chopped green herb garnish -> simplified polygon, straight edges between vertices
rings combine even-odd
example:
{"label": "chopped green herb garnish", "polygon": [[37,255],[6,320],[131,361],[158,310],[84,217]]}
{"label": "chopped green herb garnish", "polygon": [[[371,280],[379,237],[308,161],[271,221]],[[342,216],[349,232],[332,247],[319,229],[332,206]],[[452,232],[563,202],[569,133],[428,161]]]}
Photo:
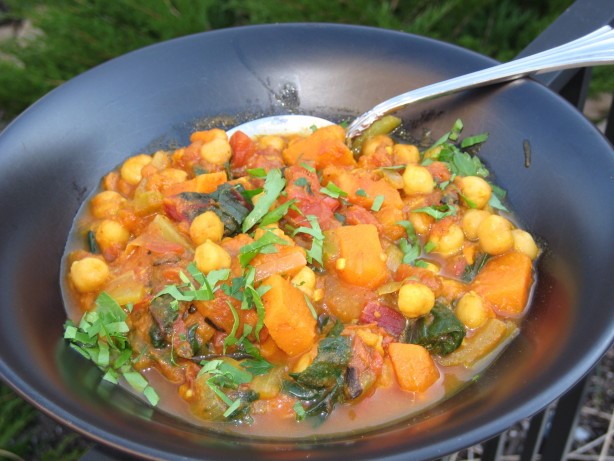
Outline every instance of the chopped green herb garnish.
{"label": "chopped green herb garnish", "polygon": [[280,170],[276,168],[269,171],[266,176],[263,195],[258,201],[250,213],[247,215],[242,224],[242,231],[246,232],[252,228],[255,224],[267,214],[272,205],[279,196],[285,185],[285,180]]}
{"label": "chopped green herb garnish", "polygon": [[266,254],[276,253],[277,249],[275,245],[289,245],[288,241],[278,236],[268,229],[263,236],[253,242],[242,247],[239,252],[239,262],[244,267],[248,265],[254,257],[261,253]]}
{"label": "chopped green herb garnish", "polygon": [[415,243],[410,243],[407,239],[403,238],[399,240],[399,247],[403,253],[402,264],[408,264],[413,265],[415,261],[421,254],[421,249],[419,244]]}
{"label": "chopped green herb garnish", "polygon": [[264,325],[264,306],[261,298],[271,287],[267,285],[260,285],[257,289],[254,287],[255,275],[255,268],[252,266],[248,266],[243,277],[243,294],[241,308],[243,310],[251,309],[252,307],[256,310],[258,317],[257,323],[255,329],[255,334],[257,338],[259,338],[259,334]]}
{"label": "chopped green herb garnish", "polygon": [[256,168],[252,169],[248,169],[247,172],[250,175],[254,177],[260,178],[264,178],[268,175],[267,174],[266,170],[262,168]]}
{"label": "chopped green herb garnish", "polygon": [[299,233],[304,233],[313,237],[311,248],[307,250],[307,258],[310,263],[314,261],[318,262],[321,265],[323,265],[323,250],[324,234],[323,234],[316,216],[312,215],[305,216],[311,225],[311,227],[301,226],[293,232],[293,236]]}
{"label": "chopped green herb garnish", "polygon": [[422,260],[417,260],[414,262],[414,266],[416,267],[423,268],[428,268],[429,266],[427,262]]}
{"label": "chopped green herb garnish", "polygon": [[374,199],[372,206],[371,205],[371,210],[376,212],[380,210],[382,205],[384,201],[384,196],[382,195],[377,195]]}
{"label": "chopped green herb garnish", "polygon": [[360,188],[356,190],[355,195],[363,197],[368,197],[368,195],[366,191]]}
{"label": "chopped green herb garnish", "polygon": [[422,251],[417,235],[411,222],[406,220],[395,223],[405,228],[407,238],[403,238],[399,240],[398,245],[403,254],[402,263],[418,266],[417,258],[419,257]]}
{"label": "chopped green herb garnish", "polygon": [[427,253],[429,253],[434,250],[437,246],[436,242],[430,241],[424,246],[424,251]]}
{"label": "chopped green herb garnish", "polygon": [[460,147],[464,149],[475,145],[481,143],[485,142],[488,138],[488,134],[486,133],[485,133],[465,138],[461,141],[461,143]]}
{"label": "chopped green herb garnish", "polygon": [[305,294],[304,293],[304,297],[307,305],[313,317],[317,320],[318,316],[314,306],[309,297]]}
{"label": "chopped green herb garnish", "polygon": [[435,205],[426,207],[422,207],[411,210],[411,212],[417,212],[424,213],[431,216],[437,220],[440,220],[448,216],[456,215],[457,211],[457,208],[451,205],[444,204],[442,205]]}
{"label": "chopped green herb garnish", "polygon": [[214,294],[219,288],[218,283],[227,279],[230,274],[230,269],[224,269],[214,270],[205,276],[202,272],[200,272],[194,263],[190,263],[187,267],[188,271],[192,276],[196,284],[189,279],[183,271],[180,271],[179,275],[183,283],[179,285],[167,285],[164,289],[157,293],[154,299],[165,295],[169,295],[176,301],[171,305],[175,311],[179,308],[178,302],[203,301],[209,301],[214,298]]}
{"label": "chopped green herb garnish", "polygon": [[321,187],[320,192],[333,198],[345,197],[349,196],[347,195],[349,194],[341,189],[331,181],[331,182],[328,183],[326,187]]}
{"label": "chopped green herb garnish", "polygon": [[227,304],[230,310],[233,317],[233,325],[231,330],[228,335],[224,340],[223,345],[223,350],[226,354],[226,348],[230,346],[234,345],[239,341],[235,336],[238,330],[240,322],[239,315],[234,307],[231,302],[227,301]]}
{"label": "chopped green herb garnish", "polygon": [[294,404],[293,409],[295,412],[297,421],[301,421],[305,419],[306,415],[306,412],[303,406],[300,401],[298,401]]}
{"label": "chopped green herb garnish", "polygon": [[502,202],[506,196],[506,191],[499,187],[493,184],[489,183],[492,189],[492,193],[488,203],[493,208],[503,211],[509,212],[509,211]]}
{"label": "chopped green herb garnish", "polygon": [[138,392],[142,393],[154,407],[158,402],[159,398],[156,392],[142,375],[135,371],[130,360],[132,356],[132,348],[128,339],[129,328],[126,322],[127,314],[112,297],[105,292],[101,292],[95,302],[95,309],[85,314],[77,327],[71,320],[66,322],[65,327],[64,338],[70,341],[70,346],[84,357],[92,361],[104,372],[103,379],[113,383],[118,383],[120,375],[124,377],[127,383]]}
{"label": "chopped green herb garnish", "polygon": [[297,200],[293,199],[288,201],[287,201],[282,204],[276,208],[267,213],[262,219],[259,224],[260,228],[277,222],[284,217],[288,210]]}
{"label": "chopped green herb garnish", "polygon": [[462,121],[461,119],[457,119],[454,124],[450,133],[449,138],[449,139],[453,141],[457,141],[464,126]]}
{"label": "chopped green herb garnish", "polygon": [[431,148],[436,147],[442,145],[446,143],[450,140],[455,141],[457,140],[463,128],[463,124],[461,120],[457,119],[454,124],[451,130],[446,133],[433,144]]}
{"label": "chopped green herb garnish", "polygon": [[300,165],[306,170],[312,173],[314,173],[316,172],[315,168],[308,164],[304,162],[301,162]]}

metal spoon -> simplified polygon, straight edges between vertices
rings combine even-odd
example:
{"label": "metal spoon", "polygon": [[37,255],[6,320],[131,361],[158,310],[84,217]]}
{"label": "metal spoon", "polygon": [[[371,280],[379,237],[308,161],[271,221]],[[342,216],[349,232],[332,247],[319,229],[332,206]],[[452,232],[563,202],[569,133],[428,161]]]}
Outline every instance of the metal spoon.
{"label": "metal spoon", "polygon": [[[614,29],[608,25],[580,38],[554,48],[516,60],[433,84],[407,92],[384,101],[355,119],[347,128],[346,141],[350,146],[353,139],[360,135],[377,120],[412,103],[432,99],[464,90],[512,80],[540,73],[571,68],[610,64],[614,63]],[[296,133],[307,131],[313,126],[320,127],[332,124],[330,121],[317,117],[302,115],[280,115],[257,119],[240,125],[228,131],[229,136],[236,131],[240,130],[251,136],[259,134],[273,134]]]}

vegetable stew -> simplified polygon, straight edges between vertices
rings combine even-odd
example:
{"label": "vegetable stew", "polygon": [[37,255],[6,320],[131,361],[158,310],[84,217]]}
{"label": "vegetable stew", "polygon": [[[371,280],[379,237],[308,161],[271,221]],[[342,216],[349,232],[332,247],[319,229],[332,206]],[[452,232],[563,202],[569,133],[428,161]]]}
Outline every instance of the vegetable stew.
{"label": "vegetable stew", "polygon": [[133,156],[103,178],[101,187],[77,216],[65,258],[65,281],[72,302],[64,335],[74,349],[98,365],[106,381],[125,383],[155,405],[212,428],[265,436],[288,437],[349,432],[385,424],[432,405],[470,381],[516,335],[534,284],[533,264],[540,251],[532,236],[515,224],[504,204],[504,191],[492,183],[487,168],[474,153],[487,138],[484,134],[461,139],[462,122],[457,121],[452,130],[425,150],[396,140],[389,131],[399,124],[388,117],[352,150],[344,144],[345,130],[339,124],[313,130],[309,136],[260,136],[251,138],[239,131],[229,137],[220,129],[193,132],[187,147]]}

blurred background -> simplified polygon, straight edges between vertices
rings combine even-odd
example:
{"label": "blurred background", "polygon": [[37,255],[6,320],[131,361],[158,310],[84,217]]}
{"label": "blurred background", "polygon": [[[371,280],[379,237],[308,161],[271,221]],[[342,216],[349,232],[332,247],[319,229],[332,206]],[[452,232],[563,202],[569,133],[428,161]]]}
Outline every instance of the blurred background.
{"label": "blurred background", "polygon": [[[456,44],[503,61],[510,60],[525,47],[572,4],[572,0],[149,0],[0,0],[0,130],[15,117],[43,95],[80,73],[117,56],[153,43],[204,31],[253,24],[287,22],[325,22],[366,25],[413,33]],[[69,431],[35,410],[0,382],[0,459],[33,460],[79,460],[91,445],[88,440]],[[611,350],[591,378],[587,400],[574,435],[578,457],[568,459],[614,459],[606,445],[611,442],[613,402],[611,386],[613,355]],[[599,126],[606,117],[614,87],[614,69],[610,66],[594,69],[585,114]],[[515,459],[514,450],[521,447],[525,421],[508,433],[509,447],[506,459]],[[479,447],[458,455],[453,459],[479,459]],[[593,449],[582,448],[592,443]]]}

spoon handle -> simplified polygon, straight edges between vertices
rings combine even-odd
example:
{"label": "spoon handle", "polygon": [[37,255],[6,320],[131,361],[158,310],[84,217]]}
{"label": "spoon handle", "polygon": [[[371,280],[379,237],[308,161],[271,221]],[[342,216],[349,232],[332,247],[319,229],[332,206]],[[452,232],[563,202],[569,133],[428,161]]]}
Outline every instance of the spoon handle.
{"label": "spoon handle", "polygon": [[557,47],[516,60],[436,83],[404,93],[382,102],[353,121],[348,128],[347,139],[350,141],[361,134],[378,119],[414,102],[432,99],[464,90],[512,80],[533,74],[570,68],[610,64],[614,63],[614,30],[609,25],[600,28],[589,34]]}

